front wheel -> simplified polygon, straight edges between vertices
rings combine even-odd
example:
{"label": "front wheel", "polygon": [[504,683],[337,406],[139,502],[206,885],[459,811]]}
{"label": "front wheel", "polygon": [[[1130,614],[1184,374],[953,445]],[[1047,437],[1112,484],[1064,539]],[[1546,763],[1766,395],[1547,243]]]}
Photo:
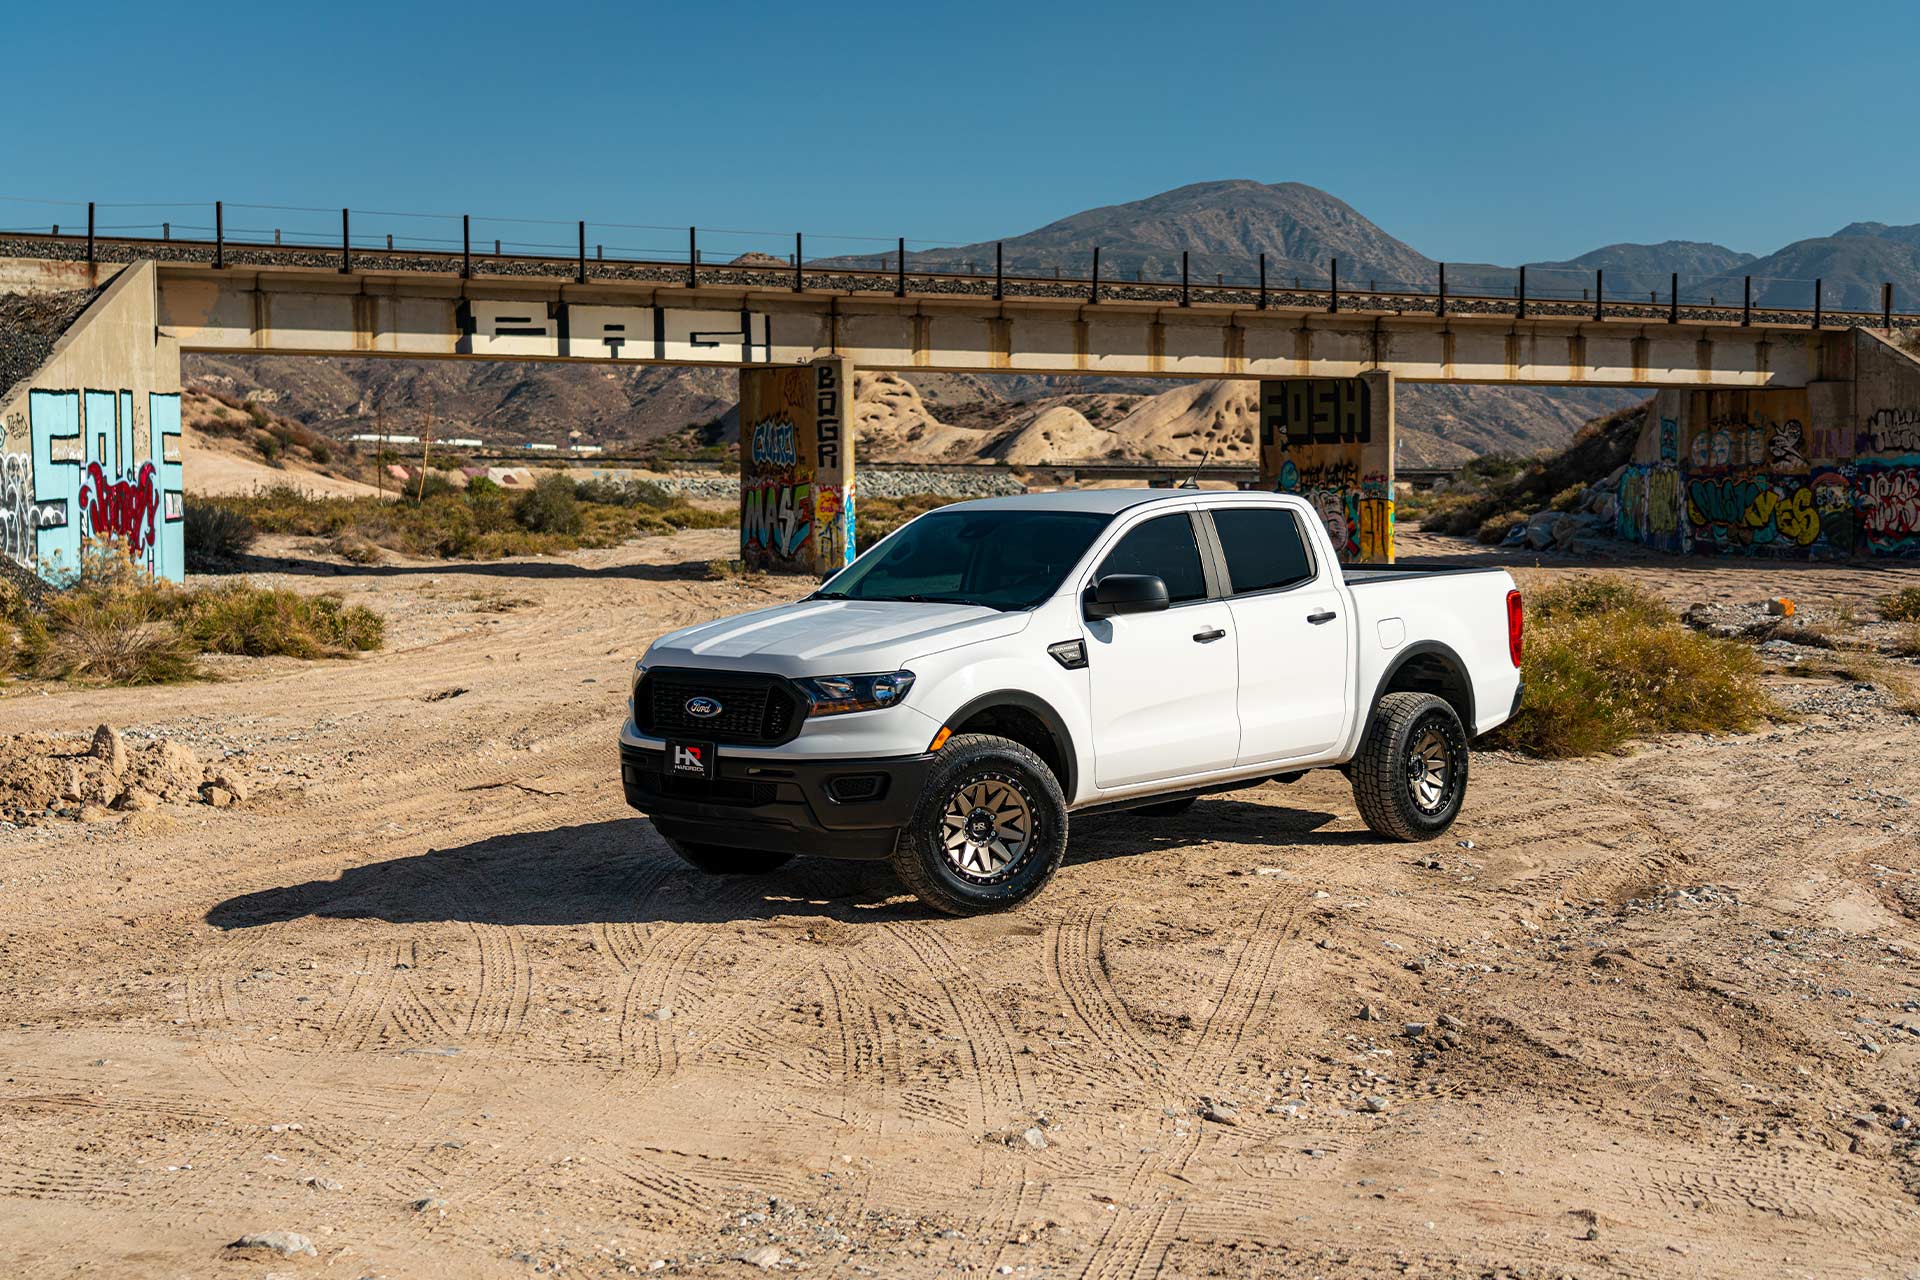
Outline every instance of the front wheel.
{"label": "front wheel", "polygon": [[1011,908],[1033,896],[1048,882],[1063,860],[1067,837],[1067,804],[1059,784],[1049,767],[1027,747],[1006,738],[970,733],[951,739],[936,757],[910,821],[897,844],[891,861],[904,884],[930,907],[949,914],[971,915]]}
{"label": "front wheel", "polygon": [[1430,694],[1407,691],[1386,694],[1379,702],[1373,722],[1349,771],[1360,816],[1374,833],[1405,841],[1422,841],[1442,835],[1456,819],[1467,787],[1469,760],[1468,738],[1457,714],[1447,702]]}
{"label": "front wheel", "polygon": [[690,842],[663,835],[663,839],[670,849],[684,861],[702,872],[715,875],[759,875],[769,873],[786,864],[794,855],[788,853],[736,848],[699,842]]}

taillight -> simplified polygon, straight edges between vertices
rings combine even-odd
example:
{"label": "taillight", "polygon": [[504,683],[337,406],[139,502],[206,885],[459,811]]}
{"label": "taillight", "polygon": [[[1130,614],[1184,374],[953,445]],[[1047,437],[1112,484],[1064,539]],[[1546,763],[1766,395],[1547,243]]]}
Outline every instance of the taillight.
{"label": "taillight", "polygon": [[1506,599],[1507,611],[1507,625],[1510,655],[1513,666],[1519,668],[1522,664],[1524,618],[1521,593],[1517,589],[1509,591]]}

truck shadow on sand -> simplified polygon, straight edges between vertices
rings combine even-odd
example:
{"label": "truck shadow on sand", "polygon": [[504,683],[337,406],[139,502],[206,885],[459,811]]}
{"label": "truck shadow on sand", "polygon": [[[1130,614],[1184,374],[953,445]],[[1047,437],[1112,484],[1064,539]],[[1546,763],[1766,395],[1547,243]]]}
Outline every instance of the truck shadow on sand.
{"label": "truck shadow on sand", "polygon": [[[307,917],[414,923],[462,922],[507,925],[572,925],[594,923],[720,923],[769,920],[781,916],[823,916],[851,923],[922,919],[935,915],[907,894],[887,864],[798,858],[768,876],[715,878],[692,870],[666,849],[644,819],[634,818],[496,836],[472,843],[347,869],[337,877],[239,895],[216,904],[204,918],[218,929],[233,930],[285,923]],[[1278,847],[1340,845],[1374,841],[1366,832],[1321,830],[1335,815],[1218,799],[1200,801],[1187,815],[1151,819],[1125,813],[1086,817],[1072,825],[1067,866],[1179,849],[1204,841]]]}

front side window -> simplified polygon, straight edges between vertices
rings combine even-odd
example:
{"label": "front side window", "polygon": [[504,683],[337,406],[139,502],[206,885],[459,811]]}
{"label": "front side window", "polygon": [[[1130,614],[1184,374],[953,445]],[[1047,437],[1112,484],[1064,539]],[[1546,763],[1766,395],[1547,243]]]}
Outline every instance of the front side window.
{"label": "front side window", "polygon": [[1225,556],[1232,594],[1239,595],[1291,586],[1313,578],[1313,567],[1293,512],[1278,507],[1217,508],[1210,513]]}
{"label": "front side window", "polygon": [[1141,574],[1159,577],[1166,585],[1170,602],[1174,604],[1206,598],[1207,590],[1198,547],[1190,517],[1183,512],[1151,519],[1127,532],[1102,562],[1095,579],[1112,574]]}
{"label": "front side window", "polygon": [[1051,597],[1113,517],[1103,513],[1030,509],[961,507],[927,514],[872,549],[827,582],[813,598],[970,604],[1006,610],[1029,608]]}

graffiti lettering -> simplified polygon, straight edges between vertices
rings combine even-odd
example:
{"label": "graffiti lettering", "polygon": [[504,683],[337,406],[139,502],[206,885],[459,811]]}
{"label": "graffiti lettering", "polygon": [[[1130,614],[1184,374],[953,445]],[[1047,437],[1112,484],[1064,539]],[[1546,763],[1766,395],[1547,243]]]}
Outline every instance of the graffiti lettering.
{"label": "graffiti lettering", "polygon": [[1873,538],[1904,537],[1920,534],[1920,468],[1902,467],[1868,471],[1859,484],[1861,526]]}
{"label": "graffiti lettering", "polygon": [[756,464],[776,466],[791,466],[798,461],[794,424],[789,420],[777,419],[754,424],[751,429],[750,458]]}
{"label": "graffiti lettering", "polygon": [[125,540],[134,556],[142,555],[154,539],[156,514],[160,505],[152,462],[143,463],[132,481],[109,481],[100,463],[92,462],[87,466],[79,500],[91,534],[98,538],[117,537]]}
{"label": "graffiti lettering", "polygon": [[34,562],[37,525],[32,492],[29,454],[18,453],[0,456],[0,555],[30,567]]}
{"label": "graffiti lettering", "polygon": [[1860,454],[1900,455],[1920,453],[1920,410],[1883,408],[1875,412],[1868,420],[1865,431],[1856,440],[1855,453]]}
{"label": "graffiti lettering", "polygon": [[756,562],[752,552],[757,550],[763,555],[790,561],[799,557],[812,532],[810,484],[775,483],[751,487],[744,494],[742,532],[743,548],[750,563]]}

